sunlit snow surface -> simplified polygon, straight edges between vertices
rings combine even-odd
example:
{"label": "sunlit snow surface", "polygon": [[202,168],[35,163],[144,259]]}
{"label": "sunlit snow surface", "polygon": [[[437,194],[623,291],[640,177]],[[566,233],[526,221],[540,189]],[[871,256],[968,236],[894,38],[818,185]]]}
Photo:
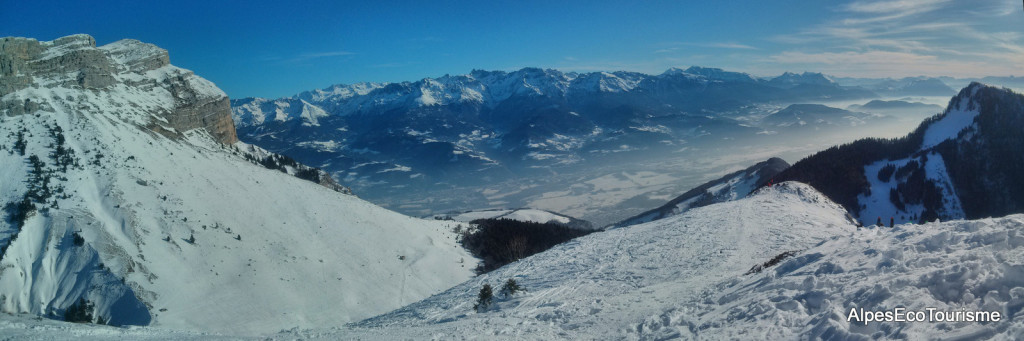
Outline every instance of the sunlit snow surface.
{"label": "sunlit snow surface", "polygon": [[[921,148],[923,150],[934,146],[948,139],[955,139],[961,131],[969,127],[980,113],[979,109],[973,101],[965,99],[959,102],[955,108],[951,106],[943,118],[931,124],[925,132]],[[969,98],[973,98],[980,87],[974,87]]]}
{"label": "sunlit snow surface", "polygon": [[[746,199],[699,208],[664,220],[594,234],[505,267],[406,308],[338,330],[295,332],[286,335],[309,337],[415,338],[664,339],[676,337],[686,339],[786,339],[809,338],[841,339],[966,337],[1018,338],[1024,330],[1020,313],[1024,303],[1024,216],[871,229],[855,229],[842,209],[808,186],[786,182]],[[850,308],[877,310],[894,308],[997,311],[1005,316],[1001,323],[870,323],[846,322]],[[528,292],[509,299],[499,299],[492,310],[478,314],[471,309],[476,293],[484,282],[498,287],[508,278],[515,278]],[[745,274],[752,266],[791,249],[800,253],[760,273]]]}
{"label": "sunlit snow surface", "polygon": [[[252,334],[300,326],[311,327],[355,321],[408,304],[469,278],[475,260],[456,243],[454,224],[410,218],[286,174],[249,163],[203,133],[190,134],[186,141],[175,141],[146,133],[138,128],[93,117],[71,121],[63,114],[49,114],[37,119],[60,121],[70,144],[87,160],[102,149],[102,167],[91,166],[68,174],[67,190],[73,195],[47,216],[35,214],[3,260],[0,284],[4,311],[41,313],[67,305],[85,290],[87,298],[105,306],[118,297],[86,289],[66,290],[60,274],[81,269],[68,266],[60,252],[78,250],[67,245],[72,230],[82,231],[88,247],[97,249],[101,257],[84,269],[94,272],[100,261],[130,284],[151,310],[154,325],[170,328]],[[25,179],[24,167],[4,167],[3,179]],[[0,158],[5,165],[23,165],[22,157],[2,152]],[[22,189],[4,186],[5,202],[20,194]],[[30,143],[29,153],[42,153],[43,140]],[[6,119],[4,125],[38,118],[23,115],[19,120]],[[24,122],[27,127],[42,127],[42,123]],[[195,244],[185,241],[194,234]]]}
{"label": "sunlit snow surface", "polygon": [[[1024,331],[1024,215],[974,221],[961,221],[856,230],[840,208],[806,185],[784,183],[745,199],[708,206],[655,222],[592,234],[468,281],[445,292],[393,312],[349,326],[292,330],[266,336],[273,339],[484,339],[787,339],[810,338],[843,339],[907,338],[1019,339]],[[100,327],[64,324],[0,315],[0,334],[41,338],[73,335],[79,339],[142,338],[212,338],[216,337],[145,328],[116,332]],[[870,323],[846,322],[850,308],[877,310],[894,308],[997,311],[1005,316],[1000,323]],[[511,298],[498,297],[490,311],[476,313],[472,308],[478,290],[484,282],[498,287],[509,278],[514,278],[526,291]],[[758,274],[744,274],[752,267],[788,250],[800,253]]]}
{"label": "sunlit snow surface", "polygon": [[568,217],[541,210],[524,208],[515,210],[503,209],[473,211],[449,215],[452,220],[463,222],[470,222],[479,219],[508,219],[525,222],[546,223],[550,222],[566,224],[572,220]]}

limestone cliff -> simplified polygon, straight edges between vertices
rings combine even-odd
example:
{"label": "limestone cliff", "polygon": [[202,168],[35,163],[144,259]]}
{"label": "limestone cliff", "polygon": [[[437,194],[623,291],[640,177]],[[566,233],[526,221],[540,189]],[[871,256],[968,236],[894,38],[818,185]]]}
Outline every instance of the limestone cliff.
{"label": "limestone cliff", "polygon": [[[226,94],[210,82],[197,76],[193,72],[171,65],[167,51],[154,45],[126,39],[98,47],[91,36],[80,34],[43,42],[33,39],[12,37],[0,38],[0,111],[9,116],[29,114],[42,109],[51,109],[55,106],[73,110],[93,110],[97,105],[58,89],[86,90],[99,97],[109,97],[108,104],[116,106],[126,101],[118,100],[129,97],[146,96],[153,99],[146,106],[149,117],[121,117],[152,131],[171,137],[180,137],[184,132],[203,128],[219,142],[229,144],[236,142],[237,138],[231,116],[229,99]],[[50,92],[49,100],[40,102],[25,96],[25,89]]]}

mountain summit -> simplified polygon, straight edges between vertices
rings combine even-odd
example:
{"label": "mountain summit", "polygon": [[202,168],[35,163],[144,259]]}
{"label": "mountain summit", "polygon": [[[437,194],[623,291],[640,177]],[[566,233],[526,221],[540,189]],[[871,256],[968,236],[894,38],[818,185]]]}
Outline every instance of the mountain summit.
{"label": "mountain summit", "polygon": [[[4,57],[0,67],[0,94],[4,95],[0,107],[12,116],[47,108],[44,102],[35,101],[26,94],[50,88],[72,88],[90,91],[104,97],[112,105],[121,109],[112,113],[120,120],[132,122],[167,136],[181,136],[182,132],[202,128],[209,132],[218,142],[229,144],[238,141],[230,113],[230,103],[226,94],[211,83],[186,70],[170,65],[167,51],[154,45],[128,39],[119,41],[97,48],[94,38],[87,35],[72,35],[49,42],[40,42],[33,39],[8,37],[0,39],[0,52]],[[141,111],[126,110],[130,102],[138,105]],[[63,100],[78,100],[64,96]]]}

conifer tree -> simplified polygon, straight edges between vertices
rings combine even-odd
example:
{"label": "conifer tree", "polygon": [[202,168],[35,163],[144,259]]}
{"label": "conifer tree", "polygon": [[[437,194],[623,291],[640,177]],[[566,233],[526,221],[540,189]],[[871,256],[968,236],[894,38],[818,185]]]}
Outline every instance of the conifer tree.
{"label": "conifer tree", "polygon": [[493,294],[491,286],[488,284],[484,284],[478,294],[478,298],[477,302],[474,306],[474,309],[478,311],[486,310],[490,305],[493,298]]}
{"label": "conifer tree", "polygon": [[72,322],[82,322],[89,323],[93,322],[92,311],[95,305],[81,297],[78,302],[74,303],[70,306],[67,309],[64,316],[65,321]]}
{"label": "conifer tree", "polygon": [[501,292],[505,297],[509,297],[513,295],[517,292],[521,290],[520,286],[518,284],[515,280],[510,278],[506,282],[502,288]]}

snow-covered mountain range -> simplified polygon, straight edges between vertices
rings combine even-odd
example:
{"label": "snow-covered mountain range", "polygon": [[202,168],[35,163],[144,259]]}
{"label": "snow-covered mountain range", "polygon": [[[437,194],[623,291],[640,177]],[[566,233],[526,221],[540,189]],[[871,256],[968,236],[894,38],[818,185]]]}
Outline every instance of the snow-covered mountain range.
{"label": "snow-covered mountain range", "polygon": [[[566,174],[604,164],[634,162],[688,148],[743,146],[772,137],[783,123],[761,119],[777,110],[772,108],[792,103],[866,99],[878,96],[865,88],[844,86],[819,73],[785,74],[770,80],[714,68],[692,67],[685,69],[674,68],[657,75],[628,72],[564,72],[550,69],[528,68],[509,72],[475,70],[467,74],[427,78],[414,82],[337,85],[278,99],[250,98],[232,100],[233,117],[242,140],[326,170],[361,196],[407,213],[423,215],[468,207],[423,207],[425,201],[416,194],[554,173]],[[881,115],[848,113],[823,124],[809,126],[784,124],[792,132],[847,128],[879,121]],[[823,106],[810,111],[833,110]]]}
{"label": "snow-covered mountain range", "polygon": [[116,325],[139,325],[249,335],[356,321],[412,303],[470,278],[476,260],[456,243],[455,223],[406,217],[354,197],[315,170],[236,140],[226,95],[210,82],[169,63],[168,52],[155,46],[128,39],[97,47],[91,36],[77,35],[46,42],[23,38],[3,38],[0,42],[0,204],[4,209],[0,237],[0,312],[25,313],[60,319],[81,299],[88,303],[91,317]]}

